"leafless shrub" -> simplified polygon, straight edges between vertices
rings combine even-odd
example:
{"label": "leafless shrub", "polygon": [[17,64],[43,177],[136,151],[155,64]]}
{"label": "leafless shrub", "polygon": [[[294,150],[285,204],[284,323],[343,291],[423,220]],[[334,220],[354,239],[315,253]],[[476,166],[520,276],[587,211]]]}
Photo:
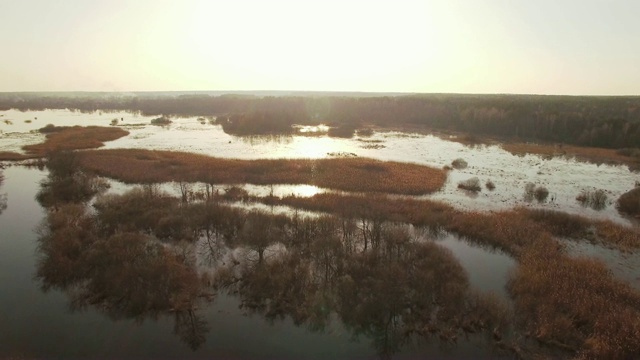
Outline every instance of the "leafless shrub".
{"label": "leafless shrub", "polygon": [[589,207],[595,210],[601,210],[606,207],[607,195],[605,191],[600,189],[595,190],[583,190],[576,198],[577,201],[581,203],[581,205],[585,207]]}
{"label": "leafless shrub", "polygon": [[451,164],[453,168],[458,169],[463,169],[467,168],[468,164],[464,159],[460,158],[453,160]]}
{"label": "leafless shrub", "polygon": [[162,116],[151,120],[151,124],[154,125],[165,126],[170,124],[173,122],[166,116]]}
{"label": "leafless shrub", "polygon": [[536,199],[539,202],[545,202],[549,194],[549,190],[542,186],[538,186],[535,190],[534,195]]}
{"label": "leafless shrub", "polygon": [[493,191],[495,189],[495,185],[491,180],[487,180],[487,183],[486,181],[485,185],[488,190]]}
{"label": "leafless shrub", "polygon": [[525,186],[525,190],[524,197],[525,201],[530,202],[536,199],[540,203],[545,202],[550,192],[543,186],[537,186],[533,183],[527,183]]}
{"label": "leafless shrub", "polygon": [[465,190],[477,192],[482,190],[481,189],[480,180],[476,177],[475,177],[462,181],[458,183],[458,188],[460,188]]}

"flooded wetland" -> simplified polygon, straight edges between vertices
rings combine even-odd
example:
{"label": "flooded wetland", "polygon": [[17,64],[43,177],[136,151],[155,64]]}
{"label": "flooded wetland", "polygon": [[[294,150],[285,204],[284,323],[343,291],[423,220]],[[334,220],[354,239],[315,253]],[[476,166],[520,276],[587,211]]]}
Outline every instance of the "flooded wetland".
{"label": "flooded wetland", "polygon": [[244,134],[248,120],[231,116],[148,115],[122,110],[80,112],[65,109],[21,110],[0,110],[0,276],[4,290],[0,296],[0,358],[210,358],[291,359],[536,358],[636,358],[640,356],[640,228],[635,202],[640,176],[629,157],[593,160],[570,154],[565,150],[522,152],[523,147],[492,140],[466,143],[463,133],[371,125],[349,128],[313,121],[265,134]]}

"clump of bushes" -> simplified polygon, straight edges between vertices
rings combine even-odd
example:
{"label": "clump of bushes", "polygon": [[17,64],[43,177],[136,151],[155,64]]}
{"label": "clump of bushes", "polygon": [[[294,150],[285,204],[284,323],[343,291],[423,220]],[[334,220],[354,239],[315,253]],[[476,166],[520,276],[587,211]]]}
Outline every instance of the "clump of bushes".
{"label": "clump of bushes", "polygon": [[361,128],[356,131],[356,134],[361,137],[369,137],[373,135],[374,133],[374,131],[370,128]]}
{"label": "clump of bushes", "polygon": [[487,180],[486,184],[485,182],[485,186],[489,191],[493,191],[495,189],[495,185],[491,180]]}
{"label": "clump of bushes", "polygon": [[467,168],[468,164],[464,159],[460,158],[453,160],[451,164],[453,168],[458,169],[463,169]]}
{"label": "clump of bushes", "polygon": [[110,124],[111,126],[115,126],[118,125],[119,121],[119,119],[115,118],[113,119],[112,119]]}
{"label": "clump of bushes", "polygon": [[249,198],[249,193],[244,189],[240,187],[236,186],[226,187],[223,197],[225,200],[232,201],[247,201]]}
{"label": "clump of bushes", "polygon": [[458,188],[470,191],[476,192],[481,191],[480,180],[476,177],[474,177],[469,179],[462,181],[458,183]]}
{"label": "clump of bushes", "polygon": [[154,125],[165,126],[171,124],[172,122],[168,117],[163,115],[163,116],[156,118],[151,120],[151,124]]}
{"label": "clump of bushes", "polygon": [[616,153],[620,155],[632,157],[640,157],[640,148],[623,148],[616,151]]}
{"label": "clump of bushes", "polygon": [[534,196],[538,202],[545,202],[549,194],[549,192],[546,188],[542,186],[537,186],[534,193]]}
{"label": "clump of bushes", "polygon": [[530,202],[536,199],[540,203],[545,202],[548,197],[549,193],[548,189],[543,186],[537,186],[533,183],[527,183],[525,186],[525,196],[524,194],[525,201]]}
{"label": "clump of bushes", "polygon": [[232,114],[227,116],[217,117],[217,123],[221,125],[224,132],[228,134],[239,136],[266,135],[286,135],[294,133],[292,126],[295,120],[295,116],[287,111],[258,111],[243,113]]}
{"label": "clump of bushes", "polygon": [[604,190],[599,189],[592,191],[587,190],[583,190],[576,198],[577,201],[581,203],[582,206],[589,207],[595,210],[603,210],[606,206],[607,196]]}
{"label": "clump of bushes", "polygon": [[620,212],[626,213],[633,216],[640,217],[640,187],[637,187],[621,195],[617,202],[617,207]]}
{"label": "clump of bushes", "polygon": [[52,124],[48,124],[42,128],[41,127],[38,131],[41,133],[46,134],[60,131],[64,130],[65,127],[56,127],[56,126]]}
{"label": "clump of bushes", "polygon": [[330,127],[327,133],[328,136],[333,137],[347,138],[351,138],[354,136],[355,132],[355,126],[351,124],[342,124],[342,125],[335,127]]}

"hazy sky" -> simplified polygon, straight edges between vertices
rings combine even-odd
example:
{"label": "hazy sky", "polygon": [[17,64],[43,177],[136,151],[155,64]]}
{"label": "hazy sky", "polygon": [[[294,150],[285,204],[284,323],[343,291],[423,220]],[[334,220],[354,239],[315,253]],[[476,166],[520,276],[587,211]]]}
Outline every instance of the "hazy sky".
{"label": "hazy sky", "polygon": [[505,93],[640,95],[640,1],[508,0],[365,1],[201,0],[0,0],[0,91],[78,91],[195,90],[307,90],[407,92]]}

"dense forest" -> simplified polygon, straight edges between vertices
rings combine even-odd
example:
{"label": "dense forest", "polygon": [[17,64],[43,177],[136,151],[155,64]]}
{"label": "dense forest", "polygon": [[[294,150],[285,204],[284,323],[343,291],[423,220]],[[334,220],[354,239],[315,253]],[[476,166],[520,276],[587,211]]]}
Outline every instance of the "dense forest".
{"label": "dense forest", "polygon": [[535,141],[556,142],[579,145],[612,148],[640,147],[640,97],[539,96],[535,95],[471,95],[439,94],[366,97],[348,96],[256,96],[248,94],[238,95],[174,95],[170,93],[125,95],[114,93],[92,94],[0,93],[0,110],[17,109],[21,110],[68,109],[86,112],[95,111],[132,111],[150,115],[201,116],[218,116],[226,131],[240,135],[267,133],[287,133],[291,124],[326,124],[353,128],[374,125],[386,128],[407,127],[426,127],[439,130],[468,132],[474,134]]}

